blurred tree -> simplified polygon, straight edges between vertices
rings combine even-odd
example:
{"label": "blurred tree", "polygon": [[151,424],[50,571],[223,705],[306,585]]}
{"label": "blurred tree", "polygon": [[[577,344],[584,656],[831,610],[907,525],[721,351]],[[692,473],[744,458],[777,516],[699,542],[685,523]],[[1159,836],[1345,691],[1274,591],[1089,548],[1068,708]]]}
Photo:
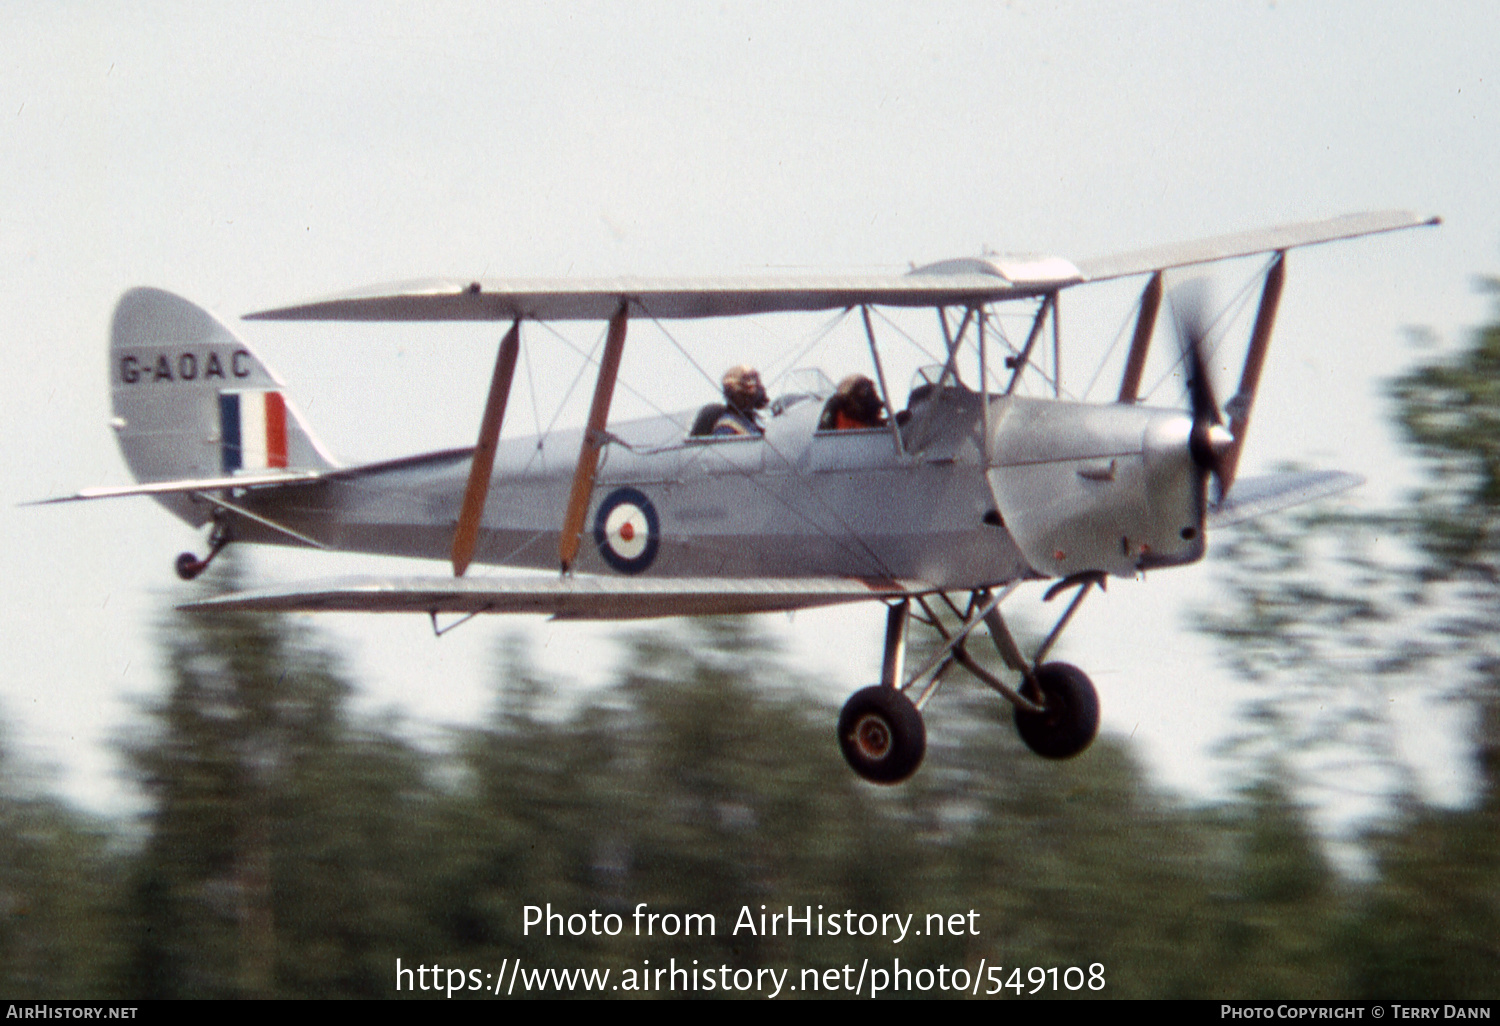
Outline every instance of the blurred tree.
{"label": "blurred tree", "polygon": [[[890,955],[913,967],[1004,967],[1003,982],[1031,993],[1030,966],[1103,966],[1111,996],[1161,996],[1334,992],[1328,961],[1336,882],[1299,813],[1279,794],[1265,796],[1242,817],[1189,812],[1151,789],[1121,743],[1106,736],[1077,761],[1047,763],[1023,748],[998,697],[957,683],[927,709],[932,738],[927,763],[909,783],[891,790],[862,783],[842,764],[832,734],[834,710],[817,703],[746,620],[693,621],[636,637],[616,683],[563,706],[546,698],[555,690],[512,644],[502,656],[503,693],[491,724],[466,741],[468,828],[449,835],[465,856],[452,860],[449,956],[489,965],[519,954],[530,964],[586,964],[623,970],[665,963],[825,969]],[[740,910],[782,912],[793,909],[914,914],[916,933],[898,945],[880,939],[733,932]],[[548,904],[563,914],[594,909],[625,916],[625,937],[521,935],[522,908]],[[713,913],[715,937],[633,936],[631,914],[639,902],[656,914]],[[926,915],[972,912],[978,934],[927,932]]]}
{"label": "blurred tree", "polygon": [[[150,802],[145,847],[136,863],[128,929],[132,954],[125,987],[132,993],[155,997],[388,995],[399,945],[420,941],[421,889],[429,834],[424,828],[436,806],[421,756],[387,731],[352,726],[347,708],[349,688],[330,654],[289,620],[242,614],[203,616],[173,613],[162,628],[170,688],[166,699],[148,710],[154,727],[127,744],[128,757]],[[220,561],[225,587],[236,587],[234,562]]]}
{"label": "blurred tree", "polygon": [[[1423,462],[1427,483],[1417,494],[1411,512],[1431,562],[1432,576],[1463,577],[1486,585],[1489,598],[1500,583],[1496,562],[1500,560],[1500,419],[1500,306],[1497,302],[1497,319],[1479,330],[1467,345],[1448,357],[1431,362],[1397,380],[1392,390],[1398,405],[1398,419]],[[1500,302],[1500,279],[1485,279],[1481,286]]]}
{"label": "blurred tree", "polygon": [[0,992],[13,999],[107,998],[113,996],[113,974],[122,953],[115,928],[124,858],[118,846],[111,846],[107,827],[75,812],[56,799],[43,796],[7,748],[0,732]]}
{"label": "blurred tree", "polygon": [[[1500,778],[1500,656],[1494,624],[1500,621],[1500,344],[1499,319],[1454,352],[1424,364],[1393,383],[1397,420],[1419,458],[1425,481],[1405,507],[1382,515],[1333,518],[1309,516],[1263,524],[1228,547],[1230,604],[1201,623],[1224,641],[1231,664],[1245,677],[1272,685],[1251,709],[1267,727],[1258,737],[1298,758],[1319,751],[1325,762],[1331,739],[1383,772],[1353,780],[1384,795],[1384,819],[1368,841],[1374,877],[1348,919],[1344,943],[1353,993],[1368,996],[1442,997],[1491,996],[1500,991]],[[1394,688],[1419,688],[1429,695],[1461,701],[1471,709],[1477,783],[1470,805],[1453,811],[1425,807],[1395,747],[1384,697]],[[1352,768],[1341,758],[1333,768],[1349,781]],[[1485,288],[1500,296],[1500,285],[1490,280]]]}
{"label": "blurred tree", "polygon": [[[536,696],[550,690],[514,644],[503,655],[501,700],[492,725],[470,734],[465,749],[470,782],[469,875],[453,892],[471,897],[454,919],[497,946],[494,957],[588,952],[620,968],[675,958],[764,965],[771,952],[785,952],[784,937],[773,940],[731,931],[742,906],[809,904],[840,897],[862,881],[889,907],[899,878],[878,867],[901,851],[901,839],[878,836],[873,809],[860,800],[830,741],[827,713],[787,686],[786,670],[744,620],[707,620],[688,623],[684,634],[650,631],[635,639],[616,684],[552,711],[541,709]],[[646,937],[582,941],[521,935],[521,908],[549,902],[558,910],[608,910],[628,917],[640,902],[658,914],[712,913],[718,929],[709,941],[656,927]]]}
{"label": "blurred tree", "polygon": [[[400,742],[396,723],[363,724],[347,710],[348,685],[315,639],[276,617],[172,618],[164,635],[173,687],[128,751],[153,803],[120,932],[131,953],[121,990],[137,995],[392,995],[396,962],[497,971],[509,957],[533,967],[589,967],[623,973],[667,965],[821,970],[897,956],[911,968],[1001,968],[1006,996],[1036,989],[1030,966],[1101,967],[1111,996],[1332,994],[1346,974],[1329,960],[1338,889],[1297,808],[1271,787],[1236,812],[1190,812],[1152,790],[1120,742],[1105,736],[1079,760],[1047,763],[1021,746],[1002,702],[978,688],[953,686],[929,710],[933,742],[924,769],[902,789],[859,783],[836,754],[833,710],[816,701],[748,619],[691,621],[636,635],[611,686],[567,694],[530,665],[518,641],[504,647],[495,711],[487,725],[459,734],[455,760]],[[898,945],[889,938],[767,935],[758,928],[763,910],[912,914],[914,932]],[[625,930],[613,937],[522,927],[525,905],[561,913],[618,913]],[[928,914],[969,916],[978,932],[928,931]],[[711,935],[688,933],[686,915],[713,915]],[[636,937],[633,911],[640,905],[659,918]],[[736,929],[748,908],[758,929]]]}
{"label": "blurred tree", "polygon": [[[1409,686],[1411,672],[1431,659],[1436,632],[1419,598],[1419,558],[1401,517],[1312,509],[1235,526],[1217,544],[1214,558],[1226,595],[1196,614],[1195,627],[1220,639],[1222,658],[1236,674],[1258,686],[1239,711],[1239,732],[1226,747],[1245,793],[1254,793],[1266,779],[1283,780],[1344,837],[1392,811],[1395,802],[1415,794],[1416,781],[1402,757],[1390,711],[1393,694]],[[1342,820],[1329,814],[1332,809],[1344,810]]]}

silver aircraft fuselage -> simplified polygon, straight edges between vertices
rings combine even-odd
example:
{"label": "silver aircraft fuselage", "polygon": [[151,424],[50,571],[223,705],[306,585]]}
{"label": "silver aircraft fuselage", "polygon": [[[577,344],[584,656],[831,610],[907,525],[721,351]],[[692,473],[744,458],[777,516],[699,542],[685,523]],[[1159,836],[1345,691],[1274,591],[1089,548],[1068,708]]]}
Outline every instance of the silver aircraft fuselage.
{"label": "silver aircraft fuselage", "polygon": [[[1203,554],[1203,486],[1188,449],[1191,419],[1181,411],[994,396],[951,387],[916,404],[899,428],[817,431],[823,397],[783,400],[760,436],[689,438],[683,426],[691,417],[661,417],[612,425],[594,487],[576,572],[674,577],[842,577],[919,580],[943,589],[975,589],[1027,577],[1052,577],[1087,571],[1132,575],[1144,568],[1192,562]],[[244,493],[243,506],[332,549],[446,560],[461,504],[472,450],[462,449],[340,471],[307,485]],[[501,441],[474,560],[491,565],[557,569],[558,533],[583,435],[577,431]],[[241,520],[234,532],[239,540],[286,544],[287,534]]]}

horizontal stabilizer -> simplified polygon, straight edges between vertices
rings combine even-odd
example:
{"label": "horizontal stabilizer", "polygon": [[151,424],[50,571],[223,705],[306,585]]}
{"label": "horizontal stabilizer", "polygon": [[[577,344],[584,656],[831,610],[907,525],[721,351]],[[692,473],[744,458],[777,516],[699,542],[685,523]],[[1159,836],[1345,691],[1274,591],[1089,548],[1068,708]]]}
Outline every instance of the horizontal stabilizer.
{"label": "horizontal stabilizer", "polygon": [[135,485],[96,487],[84,489],[73,495],[32,501],[22,505],[38,505],[121,497],[151,495],[149,496],[192,494],[204,492],[313,483],[330,475],[328,471],[277,471],[229,476],[161,481]]}
{"label": "horizontal stabilizer", "polygon": [[526,577],[347,577],[237,593],[183,605],[181,609],[193,611],[334,612],[415,612],[435,614],[522,613],[548,614],[558,619],[613,620],[786,611],[877,599],[898,598],[933,590],[922,582],[839,578],[788,579],[616,578],[581,575],[567,578],[539,575]]}
{"label": "horizontal stabilizer", "polygon": [[1207,523],[1211,530],[1227,526],[1337,494],[1363,484],[1365,479],[1355,474],[1337,471],[1311,471],[1282,473],[1237,479],[1226,499],[1208,509]]}
{"label": "horizontal stabilizer", "polygon": [[457,465],[471,458],[473,451],[472,447],[448,449],[360,465],[321,470],[279,470],[211,477],[160,481],[134,485],[93,487],[84,489],[73,495],[30,501],[21,505],[38,505],[134,496],[189,495],[233,489],[253,489],[303,485],[332,480],[345,481],[416,467]]}

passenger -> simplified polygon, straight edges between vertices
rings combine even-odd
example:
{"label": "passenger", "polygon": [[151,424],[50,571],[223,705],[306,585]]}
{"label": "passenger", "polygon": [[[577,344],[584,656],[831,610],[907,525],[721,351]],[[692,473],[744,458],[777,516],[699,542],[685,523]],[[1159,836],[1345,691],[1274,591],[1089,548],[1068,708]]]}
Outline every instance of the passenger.
{"label": "passenger", "polygon": [[886,423],[883,410],[883,404],[872,380],[864,375],[851,375],[841,381],[834,395],[825,406],[819,425],[819,430],[842,430],[883,427]]}
{"label": "passenger", "polygon": [[726,407],[715,423],[711,433],[715,436],[761,435],[763,430],[756,413],[770,404],[767,394],[757,370],[746,365],[739,365],[727,371],[722,380],[723,391]]}

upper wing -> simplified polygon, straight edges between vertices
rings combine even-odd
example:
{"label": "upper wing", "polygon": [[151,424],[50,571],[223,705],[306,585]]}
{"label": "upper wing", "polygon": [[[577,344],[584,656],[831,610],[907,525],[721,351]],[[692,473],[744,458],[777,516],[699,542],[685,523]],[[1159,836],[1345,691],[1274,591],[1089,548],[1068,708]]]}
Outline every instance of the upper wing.
{"label": "upper wing", "polygon": [[1306,246],[1419,226],[1440,224],[1440,218],[1420,216],[1409,211],[1384,211],[1347,215],[1329,219],[1295,224],[1146,249],[1082,261],[1077,265],[1087,281],[1095,281]]}
{"label": "upper wing", "polygon": [[537,577],[349,577],[237,593],[183,605],[184,610],[197,610],[469,613],[540,613],[563,619],[615,620],[786,611],[875,599],[896,598],[933,591],[922,582],[836,578],[784,579],[651,578]]}
{"label": "upper wing", "polygon": [[246,319],[373,321],[606,320],[627,303],[642,315],[663,320],[847,308],[864,304],[906,307],[968,306],[1038,295],[1081,283],[1391,231],[1438,221],[1400,210],[1353,215],[1098,258],[1075,264],[1060,257],[959,259],[940,262],[899,275],[879,275],[697,279],[620,278],[597,280],[439,280],[380,286],[302,304],[250,314]]}
{"label": "upper wing", "polygon": [[[991,260],[953,261],[901,275],[878,275],[733,279],[665,279],[643,278],[473,281],[438,280],[381,286],[295,306],[249,314],[251,320],[408,321],[606,320],[616,314],[623,303],[631,303],[640,314],[659,319],[684,319],[846,308],[863,304],[925,307],[984,304],[1003,299],[1034,295],[1081,280],[1077,270],[1065,261],[1031,261],[1009,264]],[[1019,281],[1005,277],[1005,270],[1018,275]]]}

